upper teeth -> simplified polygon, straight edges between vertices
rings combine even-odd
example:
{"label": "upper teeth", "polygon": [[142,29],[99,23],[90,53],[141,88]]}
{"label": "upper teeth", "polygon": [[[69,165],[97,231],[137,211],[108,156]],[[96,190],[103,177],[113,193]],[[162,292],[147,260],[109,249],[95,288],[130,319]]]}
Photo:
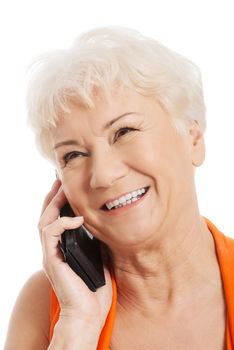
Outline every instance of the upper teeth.
{"label": "upper teeth", "polygon": [[109,210],[116,206],[129,204],[131,203],[133,198],[135,198],[140,195],[146,192],[146,190],[145,188],[141,188],[141,189],[136,190],[125,195],[117,199],[112,202],[109,202],[105,204],[106,206]]}

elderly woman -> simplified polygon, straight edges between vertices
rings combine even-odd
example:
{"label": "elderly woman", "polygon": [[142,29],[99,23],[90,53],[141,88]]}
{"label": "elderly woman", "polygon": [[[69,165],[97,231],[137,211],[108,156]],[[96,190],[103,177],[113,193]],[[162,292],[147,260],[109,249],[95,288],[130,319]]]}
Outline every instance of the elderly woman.
{"label": "elderly woman", "polygon": [[[234,241],[224,235],[207,219],[200,215],[194,182],[195,169],[203,163],[205,155],[204,134],[206,123],[200,72],[192,62],[163,46],[154,40],[128,29],[111,27],[94,30],[83,35],[76,41],[71,49],[54,51],[41,58],[33,74],[28,96],[30,121],[35,131],[36,139],[42,153],[55,164],[59,177],[46,197],[39,222],[39,228],[42,244],[44,272],[38,272],[29,279],[18,298],[10,323],[5,349],[29,350],[50,349],[113,350],[146,349],[213,350],[234,349],[234,284],[231,271],[234,266]],[[58,246],[63,231],[80,227],[82,223],[101,243],[105,269],[106,284],[93,293],[64,260]],[[60,211],[67,201],[70,205],[76,217],[60,216]]]}

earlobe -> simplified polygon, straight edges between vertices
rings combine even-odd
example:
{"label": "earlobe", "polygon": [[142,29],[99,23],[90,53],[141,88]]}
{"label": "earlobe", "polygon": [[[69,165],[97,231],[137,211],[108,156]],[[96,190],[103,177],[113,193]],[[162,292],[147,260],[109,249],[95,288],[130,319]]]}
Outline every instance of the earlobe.
{"label": "earlobe", "polygon": [[189,130],[189,132],[191,139],[191,154],[192,164],[197,167],[201,165],[204,161],[205,157],[205,150],[204,135],[200,127],[199,123],[195,120],[193,120]]}

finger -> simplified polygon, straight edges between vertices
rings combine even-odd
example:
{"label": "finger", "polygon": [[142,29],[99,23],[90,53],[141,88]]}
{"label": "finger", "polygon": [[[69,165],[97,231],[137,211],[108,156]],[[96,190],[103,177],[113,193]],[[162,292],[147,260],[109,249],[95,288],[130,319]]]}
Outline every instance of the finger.
{"label": "finger", "polygon": [[61,186],[61,180],[57,179],[54,182],[50,191],[45,198],[41,211],[41,215],[42,215],[44,211],[47,207],[58,191]]}
{"label": "finger", "polygon": [[65,230],[75,229],[82,225],[83,221],[83,217],[69,218],[71,217],[64,217],[60,218],[51,224],[44,228],[41,234],[41,238],[43,255],[43,265],[46,270],[51,273],[54,267],[62,263],[63,259],[62,255],[58,247],[61,235]]}
{"label": "finger", "polygon": [[60,187],[56,194],[55,194],[41,216],[39,222],[38,226],[39,230],[41,230],[46,226],[50,224],[56,220],[59,217],[62,206],[66,203],[67,199],[63,190],[62,187]]}
{"label": "finger", "polygon": [[83,216],[79,216],[75,217],[61,217],[56,220],[52,223],[44,227],[40,233],[41,239],[46,252],[50,255],[54,256],[57,250],[58,241],[59,241],[61,235],[65,230],[69,230],[79,228],[77,227],[81,226],[84,221],[84,220]]}

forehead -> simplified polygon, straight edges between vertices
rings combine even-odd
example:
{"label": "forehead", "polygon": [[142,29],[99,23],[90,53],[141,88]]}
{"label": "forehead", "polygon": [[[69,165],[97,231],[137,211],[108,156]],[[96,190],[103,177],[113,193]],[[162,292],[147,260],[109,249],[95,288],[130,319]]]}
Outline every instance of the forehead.
{"label": "forehead", "polygon": [[52,130],[53,139],[60,139],[68,136],[73,137],[84,134],[88,135],[104,136],[105,127],[120,116],[127,115],[126,118],[120,118],[116,124],[124,123],[131,120],[131,122],[135,120],[143,122],[148,125],[152,123],[156,122],[160,128],[164,128],[169,122],[168,115],[157,101],[151,97],[144,96],[136,92],[129,89],[116,89],[107,94],[99,94],[95,96],[94,103],[94,107],[90,108],[86,106],[77,99],[74,98],[68,102],[69,111],[65,113],[61,114],[59,121],[56,128]]}
{"label": "forehead", "polygon": [[78,99],[73,98],[69,100],[68,109],[68,113],[63,112],[60,116],[60,120],[68,119],[69,116],[73,117],[74,115],[78,119],[83,119],[83,118],[92,120],[95,124],[107,121],[120,115],[131,112],[147,113],[147,111],[154,112],[155,115],[165,113],[165,112],[161,106],[156,100],[151,97],[142,95],[134,91],[127,88],[122,88],[118,89],[113,89],[106,94],[99,92],[93,99],[93,107],[89,107],[83,103]]}

